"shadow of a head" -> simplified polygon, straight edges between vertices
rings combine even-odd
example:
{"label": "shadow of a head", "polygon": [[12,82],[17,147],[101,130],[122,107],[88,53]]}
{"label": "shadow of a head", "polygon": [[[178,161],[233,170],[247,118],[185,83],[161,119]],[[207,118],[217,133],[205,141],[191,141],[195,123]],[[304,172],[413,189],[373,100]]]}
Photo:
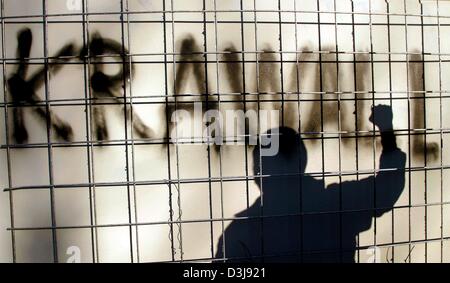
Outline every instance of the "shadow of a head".
{"label": "shadow of a head", "polygon": [[263,176],[274,177],[286,177],[296,175],[298,176],[304,172],[307,164],[307,154],[305,145],[299,134],[293,129],[285,127],[274,130],[270,130],[263,136],[272,143],[278,140],[278,151],[275,155],[271,156],[264,155],[264,150],[272,145],[260,145],[256,146],[253,152],[253,170],[255,176],[261,176],[255,179],[260,188],[260,180],[266,178]]}
{"label": "shadow of a head", "polygon": [[258,145],[253,152],[253,168],[255,177],[255,181],[261,192],[264,199],[264,211],[269,214],[286,213],[294,212],[298,211],[300,194],[301,189],[300,186],[307,163],[307,152],[303,141],[300,136],[295,130],[285,127],[270,130],[264,135],[271,143],[276,142],[279,144],[278,151],[275,155],[271,156],[264,155],[264,149],[272,145]]}

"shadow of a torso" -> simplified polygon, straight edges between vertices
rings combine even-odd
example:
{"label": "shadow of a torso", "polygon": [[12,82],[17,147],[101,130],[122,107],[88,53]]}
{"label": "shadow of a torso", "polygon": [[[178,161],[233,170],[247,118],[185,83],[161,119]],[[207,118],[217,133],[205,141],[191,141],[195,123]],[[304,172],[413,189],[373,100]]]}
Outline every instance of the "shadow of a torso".
{"label": "shadow of a torso", "polygon": [[323,180],[300,174],[294,174],[295,170],[286,170],[286,166],[300,168],[290,157],[272,159],[270,164],[264,163],[265,169],[261,171],[265,176],[260,183],[262,194],[249,208],[237,214],[235,219],[225,231],[219,241],[216,259],[222,259],[229,262],[354,262],[357,249],[356,236],[363,231],[370,229],[373,219],[391,210],[404,189],[404,169],[406,158],[404,153],[397,149],[396,150],[382,153],[380,163],[382,169],[393,168],[393,170],[381,171],[374,175],[363,179],[325,186]]}

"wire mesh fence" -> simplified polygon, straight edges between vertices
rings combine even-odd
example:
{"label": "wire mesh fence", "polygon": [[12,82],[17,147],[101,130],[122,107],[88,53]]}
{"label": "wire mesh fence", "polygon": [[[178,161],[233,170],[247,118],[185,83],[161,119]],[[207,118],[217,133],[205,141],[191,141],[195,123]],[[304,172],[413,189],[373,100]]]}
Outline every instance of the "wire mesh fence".
{"label": "wire mesh fence", "polygon": [[[401,0],[381,1],[351,0],[194,0],[114,0],[47,0],[35,1],[1,0],[3,101],[1,105],[1,171],[2,175],[0,260],[18,262],[208,262],[236,260],[270,261],[443,262],[450,262],[450,192],[446,187],[450,166],[446,148],[450,132],[448,104],[450,55],[450,1]],[[279,149],[282,153],[292,130],[297,145],[305,145],[276,160],[265,156],[263,140],[281,127]],[[386,105],[393,113],[381,112],[383,123],[373,117],[377,105]]]}

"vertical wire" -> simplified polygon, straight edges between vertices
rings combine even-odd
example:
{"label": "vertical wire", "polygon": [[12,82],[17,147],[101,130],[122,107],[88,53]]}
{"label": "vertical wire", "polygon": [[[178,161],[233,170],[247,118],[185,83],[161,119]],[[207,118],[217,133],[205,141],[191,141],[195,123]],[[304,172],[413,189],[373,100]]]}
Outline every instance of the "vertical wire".
{"label": "vertical wire", "polygon": [[253,12],[254,16],[255,48],[255,57],[256,67],[255,65],[256,73],[256,84],[257,104],[258,118],[257,133],[258,137],[259,157],[259,176],[261,196],[260,199],[260,219],[261,247],[261,251],[262,261],[265,261],[264,257],[265,251],[264,246],[264,208],[264,198],[263,179],[262,174],[263,170],[262,157],[262,149],[261,140],[262,130],[260,118],[261,111],[260,90],[260,83],[259,60],[258,39],[258,28],[257,9],[256,0],[253,0],[254,11]]}
{"label": "vertical wire", "polygon": [[[374,247],[378,246],[377,245],[377,219],[376,215],[377,211],[377,201],[376,203],[377,195],[377,183],[375,178],[377,169],[376,168],[376,154],[377,150],[376,141],[376,132],[375,123],[372,126],[372,142],[373,174],[373,186],[374,190],[373,195],[374,199],[373,208],[373,219],[374,225],[373,223],[374,231]],[[370,45],[371,79],[372,106],[372,110],[375,106],[375,86],[374,65],[374,56],[373,37],[373,33],[372,10],[372,3],[373,2],[369,1],[369,27]]]}
{"label": "vertical wire", "polygon": [[[244,14],[243,10],[244,10],[243,0],[240,0],[240,6],[241,12],[240,10],[241,30],[241,49],[242,71],[242,86],[243,106],[243,110],[245,114],[247,111],[247,92],[246,79],[245,48],[246,48],[245,43]],[[247,135],[244,139],[245,143],[244,151],[245,163],[245,174],[248,178],[249,174],[248,149],[248,144],[249,146]],[[250,208],[249,187],[249,181],[246,177],[246,209]],[[248,124],[244,122],[245,131],[245,135],[250,132]]]}
{"label": "vertical wire", "polygon": [[[180,253],[180,261],[183,262],[184,260],[183,250],[182,227],[181,221],[182,217],[181,202],[181,186],[180,173],[179,154],[178,125],[175,132],[176,138],[175,144],[176,142],[176,156],[177,178],[177,183],[176,187],[177,193],[178,218],[177,220],[178,230],[178,238]],[[175,118],[178,122],[178,112],[177,114],[178,105],[176,83],[176,71],[175,32],[175,22],[174,18],[175,14],[174,7],[174,0],[169,0],[171,1],[172,29],[172,40],[173,62],[173,83],[175,106]]]}
{"label": "vertical wire", "polygon": [[[358,113],[358,95],[359,95],[357,91],[358,87],[357,72],[356,46],[356,39],[355,20],[355,16],[354,1],[350,0],[351,4],[352,29],[352,34],[353,40],[352,44],[353,60],[353,68],[354,88],[355,94],[354,92],[355,104],[355,159],[356,177],[357,182],[360,180],[359,167],[359,131],[360,131],[358,123],[359,114]],[[360,263],[360,249],[357,249],[357,262]],[[357,238],[357,245],[360,246],[360,236],[358,233]]]}
{"label": "vertical wire", "polygon": [[[208,55],[207,32],[207,13],[206,0],[203,0],[203,37],[204,51],[203,55],[204,59],[204,63],[205,81],[204,80],[205,93],[200,94],[205,96],[206,104],[206,111],[210,110],[209,109],[209,99],[210,95],[209,88],[208,63]],[[212,177],[211,156],[211,147],[209,139],[207,143],[207,149],[208,171],[208,187],[209,209],[210,217],[212,220],[213,216],[212,181],[210,181]],[[210,246],[212,257],[214,257],[214,223],[210,221]],[[211,134],[208,126],[207,131],[208,140]],[[199,90],[200,92],[203,90]]]}
{"label": "vertical wire", "polygon": [[[130,181],[129,150],[128,143],[126,143],[125,152],[125,167],[127,186],[126,184],[127,191],[128,219],[128,223],[132,224],[132,198],[130,185]],[[126,71],[126,57],[130,62],[131,58],[127,52],[125,46],[125,38],[124,15],[125,17],[124,8],[124,0],[120,0],[120,8],[121,12],[120,16],[121,30],[121,40],[122,48],[121,52],[122,62],[122,68]],[[127,74],[123,73],[122,80],[123,86],[122,86],[124,94],[123,93],[124,103],[124,126],[125,140],[128,141],[128,124],[127,101],[127,82],[126,75]],[[129,228],[130,259],[132,264],[134,262],[133,234],[133,229],[131,224]]]}
{"label": "vertical wire", "polygon": [[[375,123],[372,126],[372,148],[373,170],[373,204],[372,217],[374,222],[373,227],[373,244],[375,248],[377,245],[377,219],[376,215],[377,211],[377,189],[376,174],[377,170],[376,163],[377,145],[376,140],[376,132]],[[371,109],[375,108],[375,76],[374,72],[375,68],[374,63],[373,33],[372,20],[372,3],[373,2],[369,1],[369,24],[370,60],[371,85],[372,101],[372,105]]]}
{"label": "vertical wire", "polygon": [[423,4],[421,0],[419,0],[420,9],[421,13],[421,36],[422,58],[421,62],[422,68],[422,87],[423,93],[419,94],[421,97],[423,94],[423,110],[424,118],[423,120],[425,132],[424,133],[424,150],[423,154],[424,162],[424,199],[425,207],[424,205],[425,215],[424,219],[425,223],[424,225],[425,231],[425,263],[429,262],[428,261],[428,201],[428,195],[427,197],[428,191],[428,173],[427,169],[428,164],[427,159],[428,158],[427,151],[427,123],[426,108],[427,110],[426,104],[427,100],[426,99],[426,82],[425,77],[426,79],[425,72],[425,52],[424,33],[424,29]]}
{"label": "vertical wire", "polygon": [[339,247],[340,261],[343,262],[343,231],[342,227],[343,223],[343,217],[342,212],[343,208],[342,185],[342,126],[341,103],[341,93],[340,78],[339,57],[338,34],[337,11],[337,4],[336,0],[334,0],[334,10],[335,34],[335,49],[336,53],[335,57],[336,63],[336,91],[338,98],[338,138],[339,146],[338,144],[339,176]]}
{"label": "vertical wire", "polygon": [[51,140],[51,124],[50,109],[51,105],[50,98],[50,88],[49,83],[50,77],[49,66],[48,43],[48,30],[47,7],[47,0],[42,0],[43,18],[43,38],[45,78],[44,87],[45,94],[46,120],[47,143],[48,159],[48,164],[50,189],[50,203],[52,231],[53,259],[55,263],[58,263],[58,249],[56,224],[55,205],[54,187],[53,172],[53,152]]}
{"label": "vertical wire", "polygon": [[317,0],[317,14],[318,20],[317,24],[318,28],[318,33],[319,55],[319,69],[320,91],[320,104],[321,108],[320,112],[321,122],[320,136],[321,142],[321,151],[322,179],[325,185],[325,146],[324,123],[324,100],[323,71],[323,67],[322,46],[321,23],[320,0]]}
{"label": "vertical wire", "polygon": [[[407,81],[406,85],[407,89],[408,107],[408,157],[409,155],[408,161],[408,165],[409,169],[408,172],[409,182],[408,186],[409,192],[409,200],[408,209],[409,215],[408,220],[409,230],[408,228],[409,236],[409,252],[413,251],[411,250],[412,239],[412,225],[411,221],[412,201],[412,184],[411,186],[412,178],[412,174],[411,170],[412,166],[411,155],[412,157],[411,150],[411,94],[409,82],[410,82],[410,78],[409,65],[410,65],[408,45],[408,28],[407,9],[406,0],[403,0],[404,17],[405,25],[405,36],[406,70]],[[408,262],[411,263],[411,256],[408,256]]]}
{"label": "vertical wire", "polygon": [[[94,145],[95,144],[91,143],[91,158],[92,166],[91,164],[92,172],[92,178],[94,183],[93,190],[93,194],[94,216],[95,216],[94,220],[96,225],[98,224],[97,211],[96,185],[95,162],[95,158]],[[101,262],[100,255],[98,235],[98,230],[96,226],[95,230],[95,242],[96,248],[97,262]],[[92,105],[90,105],[89,108],[90,117],[89,118],[90,123],[89,124],[91,129],[90,133],[93,137],[93,130],[95,133],[95,129],[93,126],[94,117],[93,116],[94,114],[92,110]],[[88,60],[88,72],[89,86],[91,85],[91,65],[92,63],[89,55]],[[89,30],[90,22],[89,17],[90,16],[86,15],[86,22],[87,38],[89,41]],[[86,12],[89,12],[89,2],[90,1],[86,0]],[[92,98],[93,96],[91,87],[89,87],[90,96]],[[88,53],[90,53],[90,48],[88,44]]]}
{"label": "vertical wire", "polygon": [[[226,258],[226,236],[225,232],[224,209],[224,202],[223,179],[223,166],[222,161],[223,149],[222,145],[219,150],[219,165],[220,179],[220,183],[221,215],[221,226],[223,238],[222,253],[223,251],[224,258]],[[214,0],[214,15],[215,35],[216,69],[216,80],[218,99],[219,112],[221,115],[221,105],[220,84],[219,62],[218,43],[218,35],[217,12],[217,5],[216,0]],[[221,138],[224,136],[222,131]],[[222,130],[223,130],[222,124],[221,126]],[[225,135],[226,137],[226,132]]]}
{"label": "vertical wire", "polygon": [[[138,224],[138,213],[137,194],[136,181],[135,158],[135,150],[134,127],[134,122],[133,91],[133,76],[132,61],[133,57],[129,55],[128,60],[129,79],[130,87],[129,93],[130,107],[130,122],[131,144],[132,171],[133,193],[133,201],[134,215],[134,222]],[[127,24],[127,40],[128,50],[132,55],[130,38],[131,36],[130,26],[129,5],[129,0],[126,0]],[[135,227],[136,255],[137,263],[140,263],[140,256],[139,233],[139,226],[136,225]],[[127,145],[128,148],[128,142]]]}
{"label": "vertical wire", "polygon": [[440,113],[440,118],[439,116],[440,123],[440,143],[441,147],[440,154],[440,210],[441,242],[440,240],[441,246],[441,263],[443,262],[444,246],[444,224],[443,213],[444,215],[443,206],[444,201],[443,186],[444,186],[443,181],[443,116],[442,93],[442,66],[441,43],[441,29],[439,1],[436,1],[437,16],[438,26],[438,48],[439,70],[439,91]]}
{"label": "vertical wire", "polygon": [[[168,71],[167,48],[167,28],[166,21],[167,23],[166,14],[166,0],[162,0],[163,6],[163,14],[162,12],[163,20],[164,46],[164,71],[165,93],[165,100],[166,112],[165,110],[166,118],[167,152],[168,172],[168,179],[172,180],[171,160],[170,141],[170,122],[169,111],[166,110],[169,109],[169,94]],[[171,253],[172,261],[175,261],[174,231],[173,224],[173,215],[174,217],[173,202],[172,185],[171,181],[168,182],[169,196],[169,222],[170,220],[169,229],[169,237],[171,244]]]}
{"label": "vertical wire", "polygon": [[[285,102],[284,81],[284,66],[283,61],[284,63],[283,56],[283,39],[282,20],[282,16],[281,9],[282,11],[281,2],[283,0],[278,0],[278,4],[279,32],[279,45],[280,67],[280,76],[281,96],[282,94],[281,101],[281,118],[282,116],[281,124],[284,128],[285,122]],[[277,92],[280,90],[276,90]]]}
{"label": "vertical wire", "polygon": [[[89,101],[89,99],[92,95],[90,85],[90,67],[91,61],[90,56],[89,29],[88,8],[88,0],[83,0],[82,5],[82,12],[83,21],[82,19],[83,35],[83,46],[85,46],[87,51],[86,56],[83,60],[83,70],[85,81],[84,91],[85,101],[85,118],[87,147],[86,145],[87,154],[89,189],[89,200],[90,222],[91,226],[97,226],[96,210],[95,189],[94,160],[94,150],[92,142],[92,105]],[[91,227],[91,239],[92,247],[91,245],[92,259],[93,263],[97,262],[98,252],[98,245],[97,228]]]}
{"label": "vertical wire", "polygon": [[[390,15],[390,5],[389,0],[385,0],[386,5],[387,19],[387,31],[388,41],[387,40],[388,47],[388,54],[389,82],[389,89],[390,105],[392,108],[393,104],[393,97],[392,68],[392,57],[391,52],[392,48],[391,43],[391,36]],[[395,244],[395,208],[392,209],[391,220],[391,242]],[[395,248],[393,245],[391,253],[392,257],[392,262],[395,262]]]}
{"label": "vertical wire", "polygon": [[283,48],[283,42],[282,15],[281,11],[282,9],[281,4],[281,0],[278,0],[278,5],[279,33],[279,45],[280,67],[280,82],[281,90],[276,89],[276,92],[281,91],[281,126],[284,127],[285,125],[285,98],[284,77],[284,66],[283,61],[284,63]]}
{"label": "vertical wire", "polygon": [[[0,9],[1,16],[2,36],[1,34],[2,48],[2,60],[3,82],[3,87],[5,107],[5,132],[6,136],[5,140],[6,144],[7,167],[8,175],[8,186],[12,188],[11,163],[11,154],[9,138],[10,134],[9,127],[9,115],[7,90],[6,67],[6,60],[5,39],[6,35],[5,28],[5,21],[4,0],[1,0],[1,11]],[[9,190],[9,202],[10,210],[9,208],[10,215],[11,235],[12,257],[13,264],[17,262],[16,247],[16,234],[14,228],[15,228],[14,209],[14,199],[13,192]]]}
{"label": "vertical wire", "polygon": [[[300,76],[301,76],[299,64],[299,44],[297,10],[296,0],[294,0],[294,9],[295,31],[295,46],[296,54],[295,52],[296,60],[296,86],[297,96],[298,118],[298,128],[299,138],[302,139],[302,120],[301,109],[300,86]],[[302,168],[301,160],[304,153],[301,150],[298,158],[299,164],[299,172],[298,176],[299,188],[299,201],[300,227],[299,225],[300,233],[300,250],[299,259],[302,264],[303,261],[304,253],[303,226],[304,228],[303,221],[304,217],[303,212],[303,181],[304,172],[301,170],[306,170],[306,168]]]}

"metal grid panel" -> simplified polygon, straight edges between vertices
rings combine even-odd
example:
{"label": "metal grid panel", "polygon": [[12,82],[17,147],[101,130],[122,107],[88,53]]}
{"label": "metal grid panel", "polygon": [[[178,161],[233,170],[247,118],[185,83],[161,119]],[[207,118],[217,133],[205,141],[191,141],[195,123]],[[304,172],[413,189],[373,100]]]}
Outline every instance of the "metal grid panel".
{"label": "metal grid panel", "polygon": [[[338,215],[340,236],[344,233],[342,223],[344,214],[377,210],[345,210],[341,184],[346,180],[360,180],[379,173],[380,131],[367,122],[371,105],[386,104],[394,109],[394,130],[399,146],[408,156],[405,189],[396,204],[381,218],[373,217],[371,227],[358,235],[355,260],[362,263],[373,259],[373,246],[380,261],[411,262],[434,261],[447,263],[450,259],[449,232],[446,220],[450,211],[450,196],[444,185],[449,167],[445,147],[449,131],[446,106],[449,81],[446,77],[450,54],[448,30],[450,25],[449,4],[444,1],[308,1],[278,0],[261,2],[254,0],[225,1],[203,0],[185,2],[174,0],[148,1],[41,1],[39,5],[30,5],[30,14],[15,1],[1,0],[2,37],[4,137],[2,143],[3,198],[9,201],[8,230],[11,255],[1,255],[11,261],[66,261],[75,246],[87,262],[123,261],[136,262],[185,261],[221,261],[226,259],[226,245],[218,246],[219,238],[230,224],[253,218],[235,214],[249,209],[259,196],[262,214],[265,200],[254,183],[270,177],[253,172],[254,163],[263,160],[252,160],[254,146],[218,146],[197,141],[172,124],[182,110],[192,110],[194,102],[201,102],[203,109],[280,110],[281,125],[295,129],[305,142],[310,158],[306,172],[296,174],[323,180],[324,185],[339,184],[338,208],[323,212],[306,212],[300,207],[299,218],[314,214]],[[24,27],[28,27],[34,39],[28,55],[21,59],[16,50],[17,33],[27,37]],[[36,97],[26,97],[27,87],[14,92],[10,80],[18,73]],[[17,137],[18,119],[22,119],[29,133],[28,140]],[[257,138],[265,133],[258,115]],[[265,215],[255,219],[282,218],[288,215]],[[291,251],[301,258],[307,251]],[[340,240],[339,253],[347,252]],[[223,257],[216,258],[220,247]],[[262,250],[266,240],[261,236]]]}

